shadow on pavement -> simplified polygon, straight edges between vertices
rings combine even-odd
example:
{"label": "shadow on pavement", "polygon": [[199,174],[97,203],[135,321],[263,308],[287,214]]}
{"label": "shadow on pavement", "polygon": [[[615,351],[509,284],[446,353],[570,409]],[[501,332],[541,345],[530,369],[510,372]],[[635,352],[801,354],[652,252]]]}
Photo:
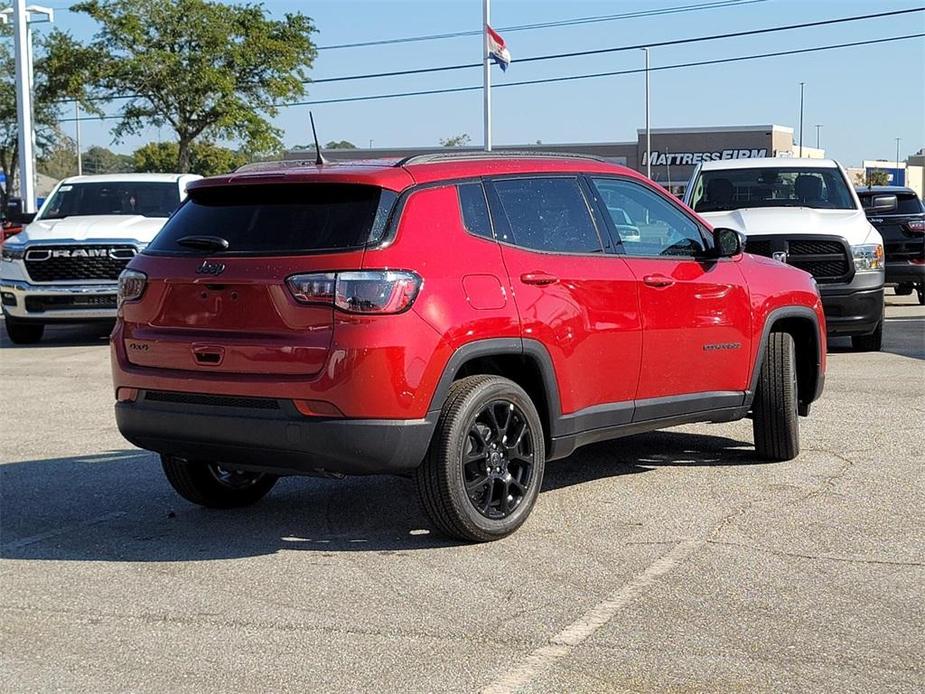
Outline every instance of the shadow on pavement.
{"label": "shadow on pavement", "polygon": [[[884,320],[884,335],[882,352],[889,353],[920,360],[925,360],[925,317],[915,316],[886,316]],[[850,338],[830,338],[828,349],[830,354],[853,353]]]}
{"label": "shadow on pavement", "polygon": [[[262,502],[245,509],[218,511],[196,507],[179,498],[167,484],[156,456],[140,450],[125,450],[97,455],[18,462],[0,466],[3,516],[0,531],[0,556],[7,559],[74,561],[200,561],[267,555],[284,549],[326,552],[359,551],[390,553],[461,545],[434,532],[420,508],[412,480],[386,476],[343,479],[284,478]],[[671,432],[659,432],[591,446],[564,460],[548,463],[543,490],[550,491],[597,479],[649,471],[661,465],[701,466],[754,464],[756,460],[750,444],[726,438]]]}
{"label": "shadow on pavement", "polygon": [[[4,327],[0,329],[0,349],[33,349],[43,347],[63,347],[107,345],[109,337],[114,325],[114,321],[102,321],[100,322],[47,326],[42,340],[33,344],[18,345],[11,342]],[[0,326],[4,322],[0,320]]]}

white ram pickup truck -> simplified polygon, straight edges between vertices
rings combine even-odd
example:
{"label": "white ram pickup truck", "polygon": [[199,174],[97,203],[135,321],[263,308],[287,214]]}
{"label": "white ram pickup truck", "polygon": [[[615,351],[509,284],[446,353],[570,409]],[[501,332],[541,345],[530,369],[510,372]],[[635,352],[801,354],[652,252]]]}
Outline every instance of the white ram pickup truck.
{"label": "white ram pickup truck", "polygon": [[855,351],[880,351],[882,340],[884,301],[884,252],[882,236],[870,223],[855,191],[842,167],[833,160],[786,158],[757,158],[750,159],[710,161],[700,164],[693,173],[685,194],[685,202],[716,227],[734,228],[746,235],[746,252],[771,258],[806,271],[814,277],[821,295],[829,336],[851,336]]}
{"label": "white ram pickup truck", "polygon": [[32,221],[19,233],[3,243],[0,267],[0,297],[7,334],[13,343],[24,344],[40,341],[47,323],[111,321],[116,317],[117,278],[126,264],[149,243],[185,197],[187,184],[200,176],[173,174],[114,174],[63,179],[52,192]]}

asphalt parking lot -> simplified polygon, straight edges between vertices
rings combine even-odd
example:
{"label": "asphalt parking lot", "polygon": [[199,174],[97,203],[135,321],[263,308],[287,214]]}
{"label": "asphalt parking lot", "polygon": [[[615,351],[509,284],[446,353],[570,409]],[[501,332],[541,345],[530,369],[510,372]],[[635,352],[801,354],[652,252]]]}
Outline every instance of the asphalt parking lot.
{"label": "asphalt parking lot", "polygon": [[596,445],[549,466],[543,492],[529,522],[509,540],[486,545],[459,545],[430,532],[409,480],[389,478],[283,480],[265,501],[249,510],[208,512],[181,501],[164,481],[157,459],[122,440],[113,424],[106,333],[73,327],[53,329],[39,346],[18,349],[5,340],[0,351],[0,454],[2,478],[0,590],[0,678],[6,691],[139,691],[214,692],[263,691],[541,692],[700,691],[923,691],[925,681],[925,308],[890,295],[883,353],[850,354],[845,340],[832,343],[826,392],[802,427],[802,456],[789,463],[763,464],[753,458],[750,422],[698,425]]}

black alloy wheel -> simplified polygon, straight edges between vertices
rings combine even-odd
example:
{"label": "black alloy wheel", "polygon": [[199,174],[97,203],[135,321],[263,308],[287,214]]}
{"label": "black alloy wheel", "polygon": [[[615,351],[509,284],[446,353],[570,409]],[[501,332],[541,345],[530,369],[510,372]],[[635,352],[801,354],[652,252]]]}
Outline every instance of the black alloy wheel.
{"label": "black alloy wheel", "polygon": [[473,420],[469,429],[463,463],[466,490],[469,500],[477,511],[486,518],[497,520],[506,518],[517,509],[527,495],[534,476],[535,449],[534,438],[527,417],[514,403],[503,400],[493,400],[482,408]]}

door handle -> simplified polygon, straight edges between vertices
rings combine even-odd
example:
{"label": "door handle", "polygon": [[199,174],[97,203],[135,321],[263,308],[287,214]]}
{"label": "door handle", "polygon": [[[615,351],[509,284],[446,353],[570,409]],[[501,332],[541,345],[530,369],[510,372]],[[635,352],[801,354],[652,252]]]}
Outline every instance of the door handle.
{"label": "door handle", "polygon": [[659,274],[655,274],[651,275],[643,276],[643,281],[646,285],[659,288],[669,287],[675,284],[675,280],[669,277]]}
{"label": "door handle", "polygon": [[520,278],[522,283],[530,285],[537,285],[541,286],[553,284],[559,281],[556,276],[540,271],[531,272],[522,274]]}

